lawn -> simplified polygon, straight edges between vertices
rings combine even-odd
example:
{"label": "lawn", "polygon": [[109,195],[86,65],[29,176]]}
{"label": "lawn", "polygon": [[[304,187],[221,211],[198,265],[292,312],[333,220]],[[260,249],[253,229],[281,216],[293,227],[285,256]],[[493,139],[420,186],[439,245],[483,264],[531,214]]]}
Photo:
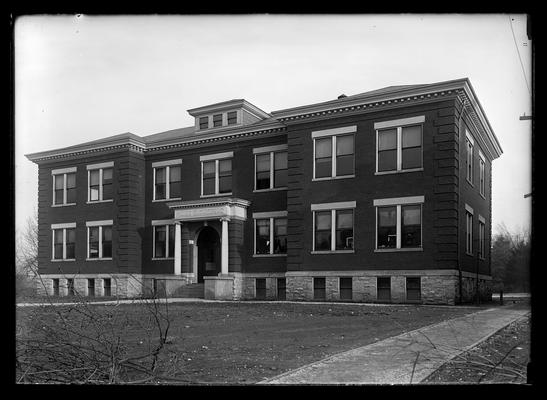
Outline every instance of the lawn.
{"label": "lawn", "polygon": [[[168,315],[169,327],[165,344],[156,361],[156,374],[162,377],[145,381],[189,384],[251,384],[343,351],[362,346],[427,325],[475,312],[486,307],[396,305],[332,304],[274,302],[185,302],[169,304],[166,308],[160,308],[163,316]],[[70,346],[89,346],[101,339],[110,346],[114,338],[118,339],[117,346],[123,349],[123,358],[135,357],[157,344],[153,310],[150,305],[136,304],[123,304],[111,306],[96,305],[84,306],[26,307],[17,309],[18,358],[32,357],[32,352],[23,352],[34,344],[40,349],[46,348],[40,341],[47,341],[57,353],[54,357],[64,357],[52,339],[60,331],[59,340],[69,336],[62,333],[66,326],[86,333],[85,338],[70,341]],[[41,369],[51,368],[44,357],[31,368],[18,366],[17,377],[23,381],[40,382]],[[80,362],[83,369],[94,362],[91,358]],[[122,382],[134,380],[129,376],[119,378]],[[91,381],[103,382],[95,374]]]}

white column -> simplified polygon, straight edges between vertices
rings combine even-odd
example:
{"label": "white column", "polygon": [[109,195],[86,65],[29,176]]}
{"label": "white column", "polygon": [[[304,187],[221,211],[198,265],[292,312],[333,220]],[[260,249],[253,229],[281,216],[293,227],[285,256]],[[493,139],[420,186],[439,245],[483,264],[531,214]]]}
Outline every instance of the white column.
{"label": "white column", "polygon": [[221,250],[221,274],[228,274],[229,255],[228,234],[228,224],[229,218],[221,218],[222,226]]}
{"label": "white column", "polygon": [[179,222],[175,222],[175,238],[174,253],[175,251],[174,260],[174,274],[177,275],[181,275],[181,223]]}

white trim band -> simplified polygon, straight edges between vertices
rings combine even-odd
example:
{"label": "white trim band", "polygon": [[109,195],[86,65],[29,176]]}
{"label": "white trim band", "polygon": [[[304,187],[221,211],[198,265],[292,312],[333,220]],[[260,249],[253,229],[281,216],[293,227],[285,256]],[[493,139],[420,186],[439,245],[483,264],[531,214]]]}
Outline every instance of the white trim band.
{"label": "white trim band", "polygon": [[255,219],[270,218],[274,218],[287,217],[288,213],[287,211],[273,211],[269,212],[257,212],[252,214],[252,218]]}
{"label": "white trim band", "polygon": [[355,125],[351,125],[353,126],[349,126],[329,129],[316,131],[312,131],[311,136],[313,138],[338,135],[349,133],[353,133],[357,131],[357,126]]}
{"label": "white trim band", "polygon": [[473,214],[474,214],[474,211],[472,207],[467,204],[465,204],[465,210],[470,213]]}
{"label": "white trim band", "polygon": [[72,228],[76,228],[76,223],[74,222],[72,223],[67,223],[51,224],[51,228],[52,230],[55,229]]}
{"label": "white trim band", "polygon": [[78,167],[67,167],[69,168],[55,169],[51,171],[51,175],[58,175],[67,173],[71,173],[76,172],[77,168]]}
{"label": "white trim band", "polygon": [[288,145],[286,144],[281,144],[279,145],[275,145],[262,147],[256,148],[253,149],[253,154],[259,154],[272,152],[288,150]]}
{"label": "white trim band", "polygon": [[425,203],[425,196],[421,196],[414,196],[394,198],[377,199],[373,200],[373,205],[376,206],[400,205],[404,204],[408,204]]}
{"label": "white trim band", "polygon": [[152,220],[151,223],[152,226],[156,226],[171,225],[175,224],[175,220],[174,219],[170,219],[168,220]]}
{"label": "white trim band", "polygon": [[374,130],[402,126],[407,125],[417,124],[425,122],[425,115],[420,116],[405,118],[394,120],[378,122],[374,124]]}
{"label": "white trim band", "polygon": [[200,161],[209,161],[213,160],[229,158],[233,158],[233,151],[229,151],[231,152],[227,152],[212,154],[204,155],[200,156]]}
{"label": "white trim band", "polygon": [[311,204],[311,211],[331,210],[340,209],[345,209],[356,208],[356,201],[348,201],[344,202],[323,203],[319,204]]}
{"label": "white trim band", "polygon": [[483,222],[481,223],[486,224],[485,218],[483,217],[479,214],[478,218],[479,222]]}
{"label": "white trim band", "polygon": [[88,170],[92,170],[96,169],[113,167],[115,162],[111,161],[110,162],[106,162],[102,163],[94,164],[87,165],[86,168]]}
{"label": "white trim band", "polygon": [[182,164],[182,159],[176,159],[172,160],[167,160],[163,161],[153,162],[152,165],[153,168],[160,167],[168,166],[173,165],[178,165]]}
{"label": "white trim band", "polygon": [[479,148],[478,153],[479,153],[479,157],[484,163],[485,161],[485,157],[482,151]]}
{"label": "white trim band", "polygon": [[106,226],[113,225],[113,220],[103,220],[101,221],[86,221],[86,227],[102,226]]}
{"label": "white trim band", "polygon": [[466,137],[471,143],[473,147],[475,144],[474,138],[473,137],[470,132],[466,129],[465,132],[466,130]]}

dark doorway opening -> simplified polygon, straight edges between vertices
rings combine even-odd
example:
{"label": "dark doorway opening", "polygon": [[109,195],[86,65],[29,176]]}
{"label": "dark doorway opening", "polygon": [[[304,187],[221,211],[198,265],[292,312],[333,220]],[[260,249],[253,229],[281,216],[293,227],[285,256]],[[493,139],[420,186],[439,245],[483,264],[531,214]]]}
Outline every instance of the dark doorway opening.
{"label": "dark doorway opening", "polygon": [[214,228],[208,226],[203,228],[199,234],[197,241],[198,251],[198,283],[203,283],[203,276],[216,276],[220,271],[220,238],[217,232]]}

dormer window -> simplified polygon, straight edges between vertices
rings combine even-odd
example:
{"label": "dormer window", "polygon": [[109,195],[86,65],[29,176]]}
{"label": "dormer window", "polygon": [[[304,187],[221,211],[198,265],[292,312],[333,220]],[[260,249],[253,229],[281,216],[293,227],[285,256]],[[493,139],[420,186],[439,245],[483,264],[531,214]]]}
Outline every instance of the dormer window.
{"label": "dormer window", "polygon": [[227,113],[227,121],[228,125],[232,125],[237,123],[237,113],[236,111],[232,111]]}
{"label": "dormer window", "polygon": [[218,127],[222,126],[222,114],[217,114],[213,115],[213,127]]}
{"label": "dormer window", "polygon": [[207,129],[208,127],[208,117],[200,117],[199,120],[199,129]]}
{"label": "dormer window", "polygon": [[271,115],[261,110],[257,107],[248,102],[243,99],[236,99],[187,110],[189,114],[195,118],[195,130],[200,131],[219,130],[226,127],[231,128],[246,125],[250,125],[266,119],[271,118]]}

